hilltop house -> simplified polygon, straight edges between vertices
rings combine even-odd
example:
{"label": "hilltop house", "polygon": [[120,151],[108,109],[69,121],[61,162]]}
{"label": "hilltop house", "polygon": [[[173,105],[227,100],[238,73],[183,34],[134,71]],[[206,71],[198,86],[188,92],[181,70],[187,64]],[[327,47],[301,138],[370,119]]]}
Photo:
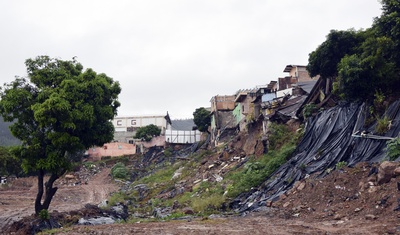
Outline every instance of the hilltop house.
{"label": "hilltop house", "polygon": [[211,140],[216,141],[220,138],[221,134],[226,130],[234,129],[236,126],[236,121],[234,116],[232,112],[235,107],[235,95],[226,95],[222,96],[218,95],[211,98],[210,103],[211,101]]}
{"label": "hilltop house", "polygon": [[233,132],[245,130],[248,124],[258,119],[262,115],[261,102],[271,100],[276,97],[275,93],[277,89],[277,82],[272,80],[269,84],[258,86],[252,89],[246,89],[237,91],[234,95],[215,96],[210,100],[211,104],[211,138],[217,146],[219,140],[230,133]]}
{"label": "hilltop house", "polygon": [[278,86],[277,97],[281,97],[287,95],[292,95],[293,87],[295,84],[302,83],[306,83],[310,81],[314,81],[318,80],[319,76],[311,78],[306,68],[306,66],[302,65],[288,65],[284,68],[283,72],[285,72],[289,73],[289,75],[285,77],[281,78],[278,78]]}
{"label": "hilltop house", "polygon": [[279,122],[286,122],[290,120],[297,123],[298,113],[306,101],[310,99],[309,94],[313,94],[313,100],[318,96],[316,90],[315,85],[320,82],[319,76],[311,78],[305,66],[299,65],[287,65],[283,71],[290,74],[283,78],[278,78],[278,81],[272,81],[268,84],[256,87],[252,89],[244,89],[237,91],[234,95],[216,96],[212,97],[211,101],[211,139],[216,146],[225,136],[229,136],[232,132],[243,131],[247,129],[251,123],[262,121],[263,129],[263,141],[267,139],[269,122],[271,120],[276,120]]}
{"label": "hilltop house", "polygon": [[278,79],[278,90],[276,93],[276,98],[272,100],[268,101],[262,103],[263,113],[267,120],[278,120],[284,122],[288,121],[290,119],[297,119],[298,110],[300,109],[305,101],[316,85],[319,81],[319,76],[311,78],[305,66],[299,65],[287,65],[283,72],[287,72],[290,74],[287,77]]}

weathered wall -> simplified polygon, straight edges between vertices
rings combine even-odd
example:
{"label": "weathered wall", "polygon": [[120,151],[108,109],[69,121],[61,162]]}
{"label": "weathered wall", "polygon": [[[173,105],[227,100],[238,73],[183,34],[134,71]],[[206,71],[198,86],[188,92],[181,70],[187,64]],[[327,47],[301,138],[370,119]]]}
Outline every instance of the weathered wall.
{"label": "weathered wall", "polygon": [[112,122],[114,126],[115,130],[114,135],[114,141],[129,143],[130,140],[133,140],[133,136],[135,135],[138,128],[146,126],[152,124],[158,126],[161,130],[161,135],[164,135],[166,129],[169,129],[169,124],[165,118],[165,116],[160,115],[156,116],[141,116],[119,117],[115,117]]}
{"label": "weathered wall", "polygon": [[153,138],[152,139],[152,140],[148,142],[139,142],[135,143],[138,145],[142,143],[145,148],[148,148],[156,146],[162,147],[165,146],[166,140],[165,136],[158,136]]}
{"label": "weathered wall", "polygon": [[132,155],[136,153],[136,145],[134,144],[120,143],[109,143],[105,144],[101,147],[94,147],[87,150],[88,157],[94,160],[101,160],[102,157],[109,156],[114,157],[128,155]]}
{"label": "weathered wall", "polygon": [[214,96],[211,100],[211,109],[212,113],[214,111],[233,110],[235,108],[235,104],[234,99],[235,101],[235,96],[233,95],[226,95],[224,96]]}

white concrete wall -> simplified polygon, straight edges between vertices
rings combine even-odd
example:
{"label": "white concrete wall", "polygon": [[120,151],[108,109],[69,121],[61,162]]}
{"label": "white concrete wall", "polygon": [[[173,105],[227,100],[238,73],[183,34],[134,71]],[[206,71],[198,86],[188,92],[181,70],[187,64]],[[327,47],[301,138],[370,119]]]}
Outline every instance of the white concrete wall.
{"label": "white concrete wall", "polygon": [[169,143],[175,143],[182,144],[199,142],[201,137],[201,132],[197,130],[193,131],[172,130],[166,130],[165,137],[166,142]]}
{"label": "white concrete wall", "polygon": [[283,96],[290,94],[288,95],[292,95],[292,93],[293,89],[291,88],[287,88],[289,89],[281,90],[276,92],[276,98],[285,97]]}
{"label": "white concrete wall", "polygon": [[161,115],[159,116],[142,116],[120,117],[115,117],[113,121],[112,120],[115,130],[115,132],[126,132],[128,127],[138,128],[153,124],[157,126],[162,130],[162,131],[161,135],[165,133],[165,129],[167,129],[167,122],[163,115],[162,117]]}

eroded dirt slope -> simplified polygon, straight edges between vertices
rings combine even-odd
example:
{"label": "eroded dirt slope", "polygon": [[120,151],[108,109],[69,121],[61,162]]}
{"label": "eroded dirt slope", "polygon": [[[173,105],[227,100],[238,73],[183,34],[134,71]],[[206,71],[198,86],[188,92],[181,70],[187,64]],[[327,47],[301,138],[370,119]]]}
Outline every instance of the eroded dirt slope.
{"label": "eroded dirt slope", "polygon": [[[161,222],[144,222],[128,224],[121,224],[90,226],[77,225],[61,229],[55,234],[219,234],[361,234],[400,234],[400,211],[396,209],[399,205],[400,191],[397,185],[400,180],[398,176],[391,178],[388,183],[377,184],[377,178],[375,173],[371,173],[376,165],[362,163],[353,168],[345,168],[333,171],[324,178],[318,178],[311,176],[299,182],[277,201],[273,202],[267,207],[261,207],[257,212],[253,212],[244,216],[227,216],[215,215],[204,218],[191,218],[177,221]],[[82,208],[86,203],[96,204],[107,197],[109,193],[118,188],[108,176],[109,169],[104,169],[91,177],[86,184],[73,186],[61,181],[60,189],[50,209],[61,212],[74,210]],[[11,188],[2,190],[0,196],[1,224],[5,224],[33,213],[33,202],[36,191],[34,178],[16,181]]]}
{"label": "eroded dirt slope", "polygon": [[[59,188],[50,206],[49,211],[51,212],[55,210],[61,212],[76,210],[80,209],[86,204],[97,204],[106,199],[110,196],[110,194],[118,189],[117,185],[111,181],[111,177],[109,176],[110,170],[109,168],[105,168],[101,169],[97,169],[93,174],[87,173],[84,180],[79,178],[78,173],[73,180],[67,180],[64,178],[59,179],[56,184]],[[4,228],[4,226],[9,225],[13,222],[30,215],[34,214],[34,202],[37,191],[37,181],[36,177],[30,177],[28,178],[21,178],[12,182],[9,187],[2,187],[0,193],[0,229]],[[80,182],[79,185],[75,183]]]}

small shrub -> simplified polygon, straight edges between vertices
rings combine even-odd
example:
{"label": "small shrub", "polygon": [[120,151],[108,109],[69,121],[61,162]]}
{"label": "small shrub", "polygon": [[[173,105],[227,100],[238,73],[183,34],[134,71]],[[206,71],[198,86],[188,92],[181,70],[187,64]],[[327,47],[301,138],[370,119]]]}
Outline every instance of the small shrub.
{"label": "small shrub", "polygon": [[164,153],[165,157],[169,158],[170,157],[172,156],[172,151],[173,151],[171,147],[170,147],[166,149],[165,148]]}
{"label": "small shrub", "polygon": [[112,178],[126,179],[128,174],[128,171],[124,164],[120,162],[118,162],[113,166],[111,170],[111,175],[114,177]]}
{"label": "small shrub", "polygon": [[396,138],[387,142],[387,155],[389,159],[389,160],[393,161],[400,157],[400,138]]}
{"label": "small shrub", "polygon": [[50,215],[47,209],[42,209],[39,213],[39,218],[43,220],[48,220],[50,219]]}
{"label": "small shrub", "polygon": [[341,169],[346,166],[347,166],[347,162],[343,161],[339,161],[341,162],[337,162],[336,165],[336,169]]}
{"label": "small shrub", "polygon": [[279,149],[283,144],[287,143],[291,136],[293,136],[293,135],[289,130],[287,126],[282,124],[271,123],[270,128],[269,126],[270,132],[270,133],[268,137],[269,145],[269,149],[276,150],[274,149]]}
{"label": "small shrub", "polygon": [[316,105],[313,103],[309,103],[304,106],[303,113],[304,118],[309,118],[307,117],[313,116],[311,115],[317,111],[317,105]]}
{"label": "small shrub", "polygon": [[377,118],[377,124],[375,128],[375,131],[376,133],[381,135],[386,133],[389,129],[390,120],[389,119],[386,115],[384,118]]}
{"label": "small shrub", "polygon": [[387,107],[384,102],[386,98],[382,91],[376,91],[374,95],[375,98],[373,102],[374,106],[373,107],[373,111],[374,115],[380,116],[384,114],[384,113],[387,108]]}

